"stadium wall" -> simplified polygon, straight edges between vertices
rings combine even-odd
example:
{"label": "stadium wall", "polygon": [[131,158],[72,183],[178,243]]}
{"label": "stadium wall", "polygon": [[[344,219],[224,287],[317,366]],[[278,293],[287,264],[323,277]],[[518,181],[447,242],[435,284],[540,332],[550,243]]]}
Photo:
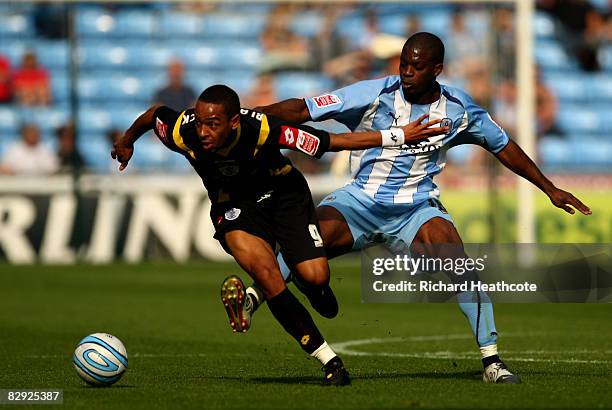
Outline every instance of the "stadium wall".
{"label": "stadium wall", "polygon": [[[43,180],[34,178],[0,178],[0,261],[21,264],[44,263],[108,263],[118,260],[137,262],[144,260],[169,259],[180,262],[195,258],[213,260],[221,260],[229,258],[212,237],[214,230],[209,217],[210,204],[199,178],[195,176],[127,176],[85,176],[79,182],[75,191],[71,177],[54,177]],[[612,238],[612,212],[608,205],[612,197],[609,192],[583,190],[579,195],[593,208],[594,214],[588,218],[571,216],[551,206],[543,195],[539,195],[536,208],[537,222],[536,233],[538,242],[570,242],[579,243],[610,242]],[[445,189],[442,200],[454,219],[465,243],[487,242],[489,219],[487,209],[486,192]],[[509,189],[501,194],[502,231],[500,237],[502,242],[516,241],[516,219],[517,209],[513,190]],[[346,181],[342,178],[336,179],[325,176],[308,178],[316,201]]]}

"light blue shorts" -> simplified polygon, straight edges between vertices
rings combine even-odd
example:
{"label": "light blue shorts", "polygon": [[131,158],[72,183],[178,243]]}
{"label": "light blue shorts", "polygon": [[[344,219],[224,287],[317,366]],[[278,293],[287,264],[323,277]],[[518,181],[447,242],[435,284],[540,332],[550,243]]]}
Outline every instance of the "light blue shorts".
{"label": "light blue shorts", "polygon": [[432,218],[439,217],[454,223],[438,199],[430,199],[414,204],[381,204],[353,185],[349,184],[331,193],[320,202],[319,206],[331,206],[337,209],[345,218],[354,239],[353,250],[361,250],[366,244],[377,243],[385,243],[394,248],[402,248],[409,247],[421,226]]}

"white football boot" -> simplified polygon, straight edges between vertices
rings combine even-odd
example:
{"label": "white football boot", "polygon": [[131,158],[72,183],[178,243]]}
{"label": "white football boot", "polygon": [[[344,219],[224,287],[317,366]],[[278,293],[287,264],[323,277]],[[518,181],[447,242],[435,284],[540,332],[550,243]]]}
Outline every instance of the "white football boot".
{"label": "white football boot", "polygon": [[520,384],[521,380],[518,376],[510,372],[507,367],[502,361],[493,363],[486,367],[483,374],[483,381],[486,383],[495,383],[502,384],[500,383],[511,384]]}

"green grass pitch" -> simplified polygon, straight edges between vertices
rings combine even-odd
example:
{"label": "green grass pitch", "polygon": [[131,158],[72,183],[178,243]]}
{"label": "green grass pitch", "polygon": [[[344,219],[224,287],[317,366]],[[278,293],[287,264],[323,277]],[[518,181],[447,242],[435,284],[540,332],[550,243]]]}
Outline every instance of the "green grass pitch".
{"label": "green grass pitch", "polygon": [[[341,303],[341,315],[330,321],[312,313],[327,340],[344,352],[342,356],[353,377],[353,385],[343,388],[319,386],[320,365],[307,357],[273,319],[266,307],[259,310],[248,334],[232,334],[217,292],[222,279],[230,273],[241,273],[236,265],[210,263],[51,267],[47,266],[23,267],[0,265],[0,388],[64,388],[64,408],[328,409],[481,408],[612,408],[612,306],[568,304],[496,305],[496,317],[502,358],[524,379],[522,386],[486,385],[481,380],[481,364],[466,320],[455,304],[361,305],[359,266],[348,261],[332,263],[332,283]],[[129,368],[123,379],[111,388],[91,388],[81,381],[72,367],[71,356],[77,342],[87,334],[107,331],[124,341],[129,355]]]}

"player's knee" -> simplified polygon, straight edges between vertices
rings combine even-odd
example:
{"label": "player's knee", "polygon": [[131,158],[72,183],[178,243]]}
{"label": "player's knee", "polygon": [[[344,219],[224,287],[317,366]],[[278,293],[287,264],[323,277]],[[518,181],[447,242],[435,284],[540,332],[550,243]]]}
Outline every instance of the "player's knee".
{"label": "player's knee", "polygon": [[302,280],[310,285],[315,286],[326,286],[329,282],[330,276],[329,267],[326,260],[320,262],[314,263],[301,264],[296,267],[297,272],[299,276]]}

